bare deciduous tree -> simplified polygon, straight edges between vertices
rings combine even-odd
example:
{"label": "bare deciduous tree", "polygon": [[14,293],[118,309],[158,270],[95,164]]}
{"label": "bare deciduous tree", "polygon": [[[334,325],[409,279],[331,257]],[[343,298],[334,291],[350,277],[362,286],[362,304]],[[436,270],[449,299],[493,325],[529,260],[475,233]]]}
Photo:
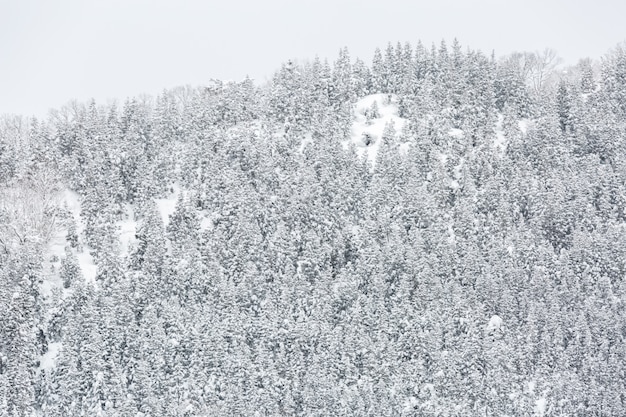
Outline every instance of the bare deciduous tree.
{"label": "bare deciduous tree", "polygon": [[557,67],[562,61],[555,50],[548,48],[541,52],[535,52],[533,55],[533,61],[531,66],[530,77],[529,79],[531,88],[536,95],[541,95],[544,90],[549,83]]}
{"label": "bare deciduous tree", "polygon": [[58,177],[51,171],[43,169],[27,179],[18,181],[8,187],[0,189],[0,237],[1,243],[5,249],[12,244],[22,244],[29,240],[40,243],[46,243],[57,229],[60,197],[60,183]]}
{"label": "bare deciduous tree", "polygon": [[556,69],[562,61],[555,50],[547,48],[540,52],[517,52],[513,53],[504,59],[502,64],[518,75],[526,84],[534,95],[539,96],[543,93],[549,84]]}

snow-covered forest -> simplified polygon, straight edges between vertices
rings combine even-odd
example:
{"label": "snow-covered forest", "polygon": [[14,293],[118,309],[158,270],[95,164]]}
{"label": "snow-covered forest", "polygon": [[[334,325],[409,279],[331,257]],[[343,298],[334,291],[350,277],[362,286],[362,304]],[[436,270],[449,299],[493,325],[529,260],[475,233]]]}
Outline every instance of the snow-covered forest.
{"label": "snow-covered forest", "polygon": [[390,44],[366,64],[343,48],[334,61],[286,62],[265,85],[249,79],[165,90],[157,98],[135,97],[116,105],[76,103],[51,112],[44,120],[5,115],[0,121],[0,416],[431,416],[626,416],[626,45],[618,46],[597,62],[585,58],[573,67],[560,67],[553,51],[495,56],[461,46],[456,40],[427,47],[421,44]]}

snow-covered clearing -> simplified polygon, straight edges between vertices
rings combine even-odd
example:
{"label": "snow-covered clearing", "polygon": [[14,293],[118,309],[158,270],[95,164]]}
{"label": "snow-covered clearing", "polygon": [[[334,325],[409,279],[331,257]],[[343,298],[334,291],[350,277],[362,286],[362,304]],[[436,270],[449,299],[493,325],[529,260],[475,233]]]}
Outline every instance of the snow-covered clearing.
{"label": "snow-covered clearing", "polygon": [[175,183],[172,187],[172,193],[165,198],[155,200],[158,209],[165,227],[168,225],[170,216],[175,210],[177,200],[179,195],[181,191],[179,186]]}
{"label": "snow-covered clearing", "polygon": [[[178,184],[174,184],[171,189],[173,190],[167,197],[160,199],[156,199],[156,204],[165,228],[169,224],[170,216],[174,213],[178,199],[181,194],[186,195],[186,190],[182,189]],[[213,219],[216,215],[205,210],[201,210],[197,212],[200,222],[200,230],[203,231],[213,227]]]}
{"label": "snow-covered clearing", "polygon": [[298,153],[302,154],[304,151],[304,150],[308,145],[313,143],[312,135],[311,133],[307,133],[302,140],[300,146],[298,150]]}
{"label": "snow-covered clearing", "polygon": [[[41,292],[44,299],[48,299],[52,293],[54,288],[60,288],[62,285],[59,273],[62,259],[65,257],[65,248],[70,245],[66,239],[68,232],[68,228],[66,224],[62,224],[57,228],[55,232],[51,237],[47,245],[47,254],[44,259],[44,278],[41,288]],[[72,218],[76,225],[76,230],[82,250],[71,249],[76,256],[83,276],[86,282],[95,282],[97,268],[91,255],[88,247],[83,243],[83,234],[84,226],[80,215],[81,211],[79,194],[65,188],[61,193],[61,207],[66,208],[69,216]]]}
{"label": "snow-covered clearing", "polygon": [[530,120],[526,119],[522,119],[518,121],[518,126],[523,135],[526,135],[528,132],[529,127],[532,123]]}
{"label": "snow-covered clearing", "polygon": [[[350,140],[343,144],[348,147],[350,142],[354,144],[360,156],[366,156],[371,163],[374,164],[379,150],[385,128],[391,122],[395,130],[397,139],[407,120],[398,116],[398,96],[391,94],[372,94],[361,99],[355,104],[354,113],[354,118],[352,126]],[[408,151],[408,144],[400,144],[400,151]],[[377,113],[372,109],[377,107]]]}
{"label": "snow-covered clearing", "polygon": [[63,345],[59,342],[53,342],[48,344],[47,348],[48,348],[47,352],[40,357],[40,361],[39,370],[48,370],[54,368],[56,363],[56,359]]}
{"label": "snow-covered clearing", "polygon": [[453,138],[458,139],[462,139],[465,135],[464,131],[461,129],[456,128],[452,128],[448,131],[448,135]]}
{"label": "snow-covered clearing", "polygon": [[[62,296],[65,297],[71,293],[72,288],[64,289],[60,274],[61,261],[66,257],[66,247],[76,256],[84,281],[95,284],[97,267],[90,253],[90,249],[84,242],[84,227],[81,216],[80,196],[75,192],[65,188],[60,194],[60,206],[65,209],[69,218],[73,220],[76,226],[76,233],[79,239],[79,248],[71,248],[66,238],[68,231],[68,222],[61,222],[47,244],[47,252],[44,258],[44,277],[41,287],[41,294],[44,302],[49,302],[55,289],[62,290]],[[39,359],[40,363],[39,370],[54,368],[58,354],[62,347],[60,342],[48,343],[47,351]]]}
{"label": "snow-covered clearing", "polygon": [[[40,288],[44,301],[50,301],[54,288],[62,290],[62,296],[65,297],[71,293],[72,288],[64,289],[60,274],[61,261],[66,257],[66,247],[76,256],[84,281],[96,284],[97,265],[90,253],[91,249],[86,245],[84,237],[84,225],[82,221],[81,212],[80,196],[72,190],[64,189],[60,194],[60,207],[64,208],[68,216],[74,221],[79,243],[78,248],[71,248],[66,238],[68,231],[68,222],[62,222],[51,237],[47,245],[46,255],[44,259],[44,278]],[[127,203],[124,207],[123,217],[116,223],[119,233],[120,257],[126,257],[136,242],[136,236],[137,222],[135,218],[135,207]],[[172,188],[173,192],[165,198],[156,200],[157,207],[165,225],[167,225],[170,216],[175,210],[176,202],[181,191],[175,184]],[[41,356],[39,370],[54,368],[57,356],[62,348],[61,342],[49,343],[47,352]]]}
{"label": "snow-covered clearing", "polygon": [[493,315],[490,319],[487,325],[487,330],[490,331],[495,331],[500,330],[503,324],[503,321],[501,317],[497,315]]}
{"label": "snow-covered clearing", "polygon": [[535,401],[535,411],[537,416],[542,417],[546,414],[546,404],[547,402],[545,397],[541,397]]}
{"label": "snow-covered clearing", "polygon": [[[81,216],[80,196],[72,190],[66,189],[61,192],[61,207],[66,208],[68,214],[76,224],[76,233],[79,238],[79,249],[71,249],[78,261],[83,277],[86,282],[94,283],[97,272],[97,267],[91,254],[91,250],[84,242],[84,226]],[[65,224],[58,227],[48,243],[44,267],[45,277],[41,287],[42,294],[45,299],[49,298],[54,288],[60,288],[62,285],[59,273],[62,259],[66,256],[64,249],[70,245],[66,239],[69,227]],[[123,217],[116,223],[119,233],[119,244],[120,254],[122,258],[127,256],[136,241],[137,222],[135,216],[135,207],[127,203],[124,207]],[[169,216],[174,212],[178,196],[182,190],[175,184],[172,188],[173,192],[165,198],[155,200],[165,226],[169,221]]]}

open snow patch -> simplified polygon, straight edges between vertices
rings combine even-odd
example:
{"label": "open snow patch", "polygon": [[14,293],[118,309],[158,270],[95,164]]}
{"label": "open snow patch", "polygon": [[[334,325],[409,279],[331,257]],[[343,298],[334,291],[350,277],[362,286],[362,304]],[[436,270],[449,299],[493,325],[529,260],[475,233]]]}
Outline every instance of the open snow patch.
{"label": "open snow patch", "polygon": [[40,361],[39,369],[44,370],[51,369],[55,367],[56,359],[57,358],[62,345],[61,342],[54,342],[48,344],[48,349],[45,354],[41,356]]}
{"label": "open snow patch", "polygon": [[[366,156],[369,161],[374,164],[378,153],[385,128],[390,123],[392,123],[396,132],[396,140],[407,120],[398,116],[398,96],[391,94],[372,94],[361,99],[355,104],[354,111],[354,117],[351,132],[350,140],[343,143],[347,147],[351,141],[355,146],[359,156]],[[401,150],[408,151],[408,145],[403,148],[401,144]]]}
{"label": "open snow patch", "polygon": [[487,330],[489,331],[493,331],[500,330],[502,326],[503,322],[502,318],[501,317],[497,315],[493,315],[489,321],[487,326]]}
{"label": "open snow patch", "polygon": [[298,153],[301,154],[305,151],[304,150],[308,145],[313,143],[313,140],[312,135],[309,131],[303,138],[301,142],[300,146],[298,150]]}
{"label": "open snow patch", "polygon": [[407,142],[400,144],[398,150],[401,155],[407,155],[410,149],[411,145],[411,143]]}
{"label": "open snow patch", "polygon": [[528,131],[529,127],[529,123],[530,123],[528,119],[522,119],[518,121],[518,126],[523,135],[526,135]]}
{"label": "open snow patch", "polygon": [[458,139],[462,139],[464,136],[465,135],[463,129],[453,128],[449,130],[448,135],[454,138]]}
{"label": "open snow patch", "polygon": [[156,199],[155,201],[163,222],[163,226],[167,227],[169,220],[170,215],[175,211],[177,201],[180,190],[179,186],[175,184],[172,187],[173,192],[166,198],[160,199]]}
{"label": "open snow patch", "polygon": [[[54,288],[61,287],[62,284],[59,276],[59,272],[61,261],[65,256],[65,247],[69,245],[66,239],[68,231],[67,225],[58,228],[48,243],[47,250],[46,262],[45,266],[47,275],[41,286],[42,295],[46,298],[50,296]],[[76,226],[76,232],[81,242],[84,235],[84,226],[82,222],[81,213],[80,196],[75,192],[66,188],[61,194],[61,205],[66,208],[69,216]],[[87,281],[95,282],[96,270],[96,266],[87,246],[81,250],[77,250],[76,254],[83,277]],[[79,247],[84,245],[79,244]]]}
{"label": "open snow patch", "polygon": [[206,216],[201,217],[200,224],[200,229],[201,231],[210,230],[214,227],[214,223],[212,218],[210,216],[204,215]]}
{"label": "open snow patch", "polygon": [[537,416],[542,417],[546,414],[546,402],[547,402],[545,397],[541,397],[535,401],[535,411]]}

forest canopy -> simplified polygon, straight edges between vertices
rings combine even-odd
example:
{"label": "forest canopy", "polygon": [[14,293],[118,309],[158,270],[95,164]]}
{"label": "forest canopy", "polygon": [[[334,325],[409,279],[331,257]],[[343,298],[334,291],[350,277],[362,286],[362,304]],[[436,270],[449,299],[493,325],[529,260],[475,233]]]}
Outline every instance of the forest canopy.
{"label": "forest canopy", "polygon": [[456,40],[433,45],[391,43],[367,64],[342,48],[335,61],[284,62],[266,85],[249,79],[165,90],[157,98],[129,98],[121,104],[73,103],[40,120],[5,115],[0,129],[0,416],[191,416],[274,415],[626,416],[626,48],[621,44],[597,62],[586,59],[569,68],[560,67],[554,50],[497,57],[463,47]]}

